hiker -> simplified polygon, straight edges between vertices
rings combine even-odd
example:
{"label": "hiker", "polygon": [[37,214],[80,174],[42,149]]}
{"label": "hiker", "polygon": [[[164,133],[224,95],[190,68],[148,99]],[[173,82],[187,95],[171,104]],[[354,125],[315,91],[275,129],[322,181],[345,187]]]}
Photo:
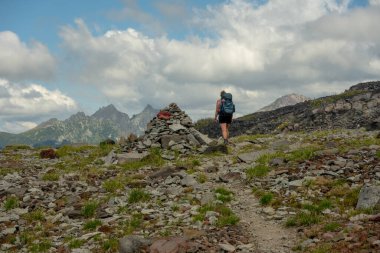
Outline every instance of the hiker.
{"label": "hiker", "polygon": [[232,121],[233,114],[235,111],[235,106],[232,101],[232,94],[228,93],[226,93],[223,89],[220,94],[220,99],[217,100],[215,114],[215,122],[219,122],[221,128],[222,136],[224,140],[224,144],[228,144],[229,132],[229,128]]}

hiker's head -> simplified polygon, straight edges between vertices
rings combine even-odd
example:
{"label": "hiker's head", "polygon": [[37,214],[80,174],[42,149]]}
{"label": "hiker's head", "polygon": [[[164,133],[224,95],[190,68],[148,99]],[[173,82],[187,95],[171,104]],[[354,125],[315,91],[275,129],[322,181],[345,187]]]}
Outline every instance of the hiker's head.
{"label": "hiker's head", "polygon": [[223,90],[222,90],[220,94],[221,98],[222,97],[224,96],[226,92]]}

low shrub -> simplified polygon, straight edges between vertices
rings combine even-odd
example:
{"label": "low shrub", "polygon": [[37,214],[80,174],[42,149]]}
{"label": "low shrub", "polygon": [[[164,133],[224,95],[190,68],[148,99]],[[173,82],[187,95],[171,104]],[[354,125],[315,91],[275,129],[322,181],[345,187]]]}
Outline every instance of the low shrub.
{"label": "low shrub", "polygon": [[39,155],[41,159],[54,159],[59,157],[57,153],[54,149],[44,149],[46,150],[41,150]]}

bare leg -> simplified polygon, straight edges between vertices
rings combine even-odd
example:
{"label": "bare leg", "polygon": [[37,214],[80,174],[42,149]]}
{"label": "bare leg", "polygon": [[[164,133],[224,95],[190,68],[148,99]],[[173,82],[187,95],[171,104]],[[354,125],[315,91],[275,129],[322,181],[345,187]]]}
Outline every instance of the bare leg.
{"label": "bare leg", "polygon": [[220,124],[223,138],[224,139],[226,140],[228,138],[228,134],[227,125],[226,123],[222,123]]}
{"label": "bare leg", "polygon": [[229,137],[229,130],[230,124],[226,124],[226,138],[224,139],[228,139]]}

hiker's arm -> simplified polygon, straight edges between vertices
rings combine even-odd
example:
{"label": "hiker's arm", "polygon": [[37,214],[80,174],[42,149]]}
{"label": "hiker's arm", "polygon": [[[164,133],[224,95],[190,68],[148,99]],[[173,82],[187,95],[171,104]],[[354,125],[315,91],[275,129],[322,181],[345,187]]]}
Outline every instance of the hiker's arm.
{"label": "hiker's arm", "polygon": [[214,120],[217,121],[218,113],[219,115],[220,105],[220,100],[217,100],[215,112],[215,115]]}

